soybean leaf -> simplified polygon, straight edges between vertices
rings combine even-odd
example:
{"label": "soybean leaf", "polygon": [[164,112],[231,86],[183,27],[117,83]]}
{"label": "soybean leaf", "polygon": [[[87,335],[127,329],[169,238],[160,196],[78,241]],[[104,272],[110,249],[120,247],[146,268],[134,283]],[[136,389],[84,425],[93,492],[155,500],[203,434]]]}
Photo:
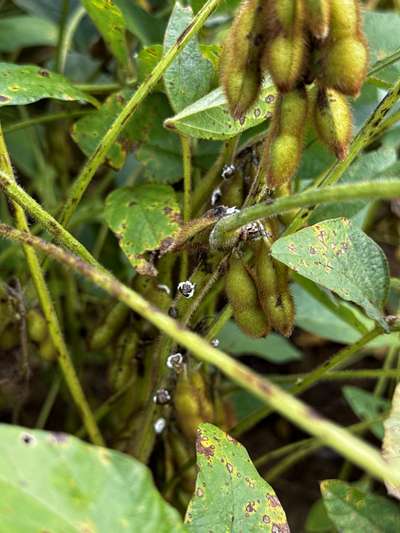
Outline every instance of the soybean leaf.
{"label": "soybean leaf", "polygon": [[301,352],[285,338],[277,334],[273,333],[262,339],[257,339],[251,338],[244,334],[236,325],[233,321],[229,321],[220,332],[219,337],[222,349],[233,354],[240,354],[257,355],[264,359],[274,363],[281,364],[296,360],[300,360],[302,356]]}
{"label": "soybean leaf", "polygon": [[387,330],[387,326],[383,314],[383,307],[386,301],[389,287],[389,277],[387,260],[380,247],[363,232],[352,224],[348,219],[338,218],[319,223],[276,241],[272,247],[272,254],[274,258],[282,262],[303,276],[331,290],[346,300],[352,301],[361,306],[372,319],[378,322]]}
{"label": "soybean leaf", "polygon": [[329,518],[324,504],[322,499],[318,499],[312,506],[307,516],[305,527],[305,533],[335,533],[336,531],[332,522]]}
{"label": "soybean leaf", "polygon": [[190,531],[197,533],[205,533],[209,531],[229,531],[233,533],[256,531],[263,531],[289,533],[289,528],[284,511],[273,489],[258,473],[251,461],[245,448],[234,439],[216,427],[210,424],[200,424],[196,442],[198,474],[195,492],[187,510],[185,521]]}
{"label": "soybean leaf", "polygon": [[[16,5],[33,15],[47,18],[56,22],[59,22],[66,8],[64,0],[13,0]],[[79,0],[69,0],[67,7],[67,14],[70,14],[79,4]]]}
{"label": "soybean leaf", "polygon": [[105,533],[124,530],[157,533],[183,532],[185,529],[177,512],[164,501],[156,489],[148,468],[128,455],[87,444],[74,437],[63,434],[28,430],[24,428],[1,424],[0,429],[0,514],[1,518],[0,531],[18,533],[38,531],[61,531],[65,533],[76,533],[86,531]]}
{"label": "soybean leaf", "polygon": [[96,104],[96,101],[88,94],[76,88],[65,78],[61,75],[39,67],[31,65],[19,65],[8,63],[0,63],[0,106],[19,105],[29,104],[45,98],[49,98],[61,100],[72,101],[77,100]]}
{"label": "soybean leaf", "polygon": [[[344,344],[352,344],[359,340],[362,334],[352,327],[338,316],[317,301],[298,284],[294,284],[292,288],[296,311],[295,323],[300,328],[316,336]],[[366,348],[371,348],[396,345],[398,344],[398,334],[394,332],[389,334],[382,334],[366,345]],[[373,321],[369,319],[354,306],[350,304],[344,303],[358,319],[369,330],[373,329],[374,325]]]}
{"label": "soybean leaf", "polygon": [[[205,95],[210,90],[214,72],[212,64],[202,56],[198,41],[195,37],[188,44],[180,53],[167,70],[164,75],[164,79],[166,91],[174,111],[179,112],[186,107]],[[164,53],[166,53],[175,43],[179,37],[191,23],[193,19],[193,13],[191,7],[184,7],[177,1],[171,14],[164,38]]]}
{"label": "soybean leaf", "polygon": [[126,67],[129,62],[129,56],[125,34],[125,22],[121,10],[113,0],[81,0],[84,7],[100,33],[111,52],[122,67]]}
{"label": "soybean leaf", "polygon": [[400,520],[400,510],[398,506],[384,497],[372,494],[367,494],[345,482],[338,480],[326,480],[321,483],[321,490],[325,506],[327,510],[329,517],[341,533],[353,533],[357,532],[380,533],[397,533]]}
{"label": "soybean leaf", "polygon": [[[119,138],[113,145],[108,154],[107,161],[114,168],[119,169],[124,164],[127,153],[136,149],[135,155],[144,166],[147,177],[157,182],[172,183],[181,179],[182,175],[182,166],[179,139],[165,130],[162,125],[164,118],[170,113],[170,107],[165,96],[161,94],[151,94],[143,103],[127,124]],[[99,109],[94,111],[77,121],[72,128],[72,137],[88,158],[96,149],[98,144],[132,94],[132,90],[128,89],[112,95],[105,101]]]}
{"label": "soybean leaf", "polygon": [[130,0],[114,0],[114,3],[119,7],[123,14],[127,28],[130,32],[138,38],[143,45],[147,45],[155,43],[161,43],[163,38],[164,30],[164,22],[158,18],[151,15]]}
{"label": "soybean leaf", "polygon": [[105,212],[106,222],[118,238],[122,249],[133,266],[141,273],[152,274],[151,267],[143,257],[145,252],[157,249],[163,240],[168,237],[173,237],[179,228],[179,209],[174,190],[168,185],[145,184],[132,187],[126,187],[114,190],[106,199]]}
{"label": "soybean leaf", "polygon": [[33,16],[17,16],[13,17],[8,17],[0,19],[0,52],[10,52],[18,50],[19,48],[43,45],[44,46],[53,46],[57,43],[58,29],[56,25],[47,19]]}
{"label": "soybean leaf", "polygon": [[[370,64],[372,65],[377,61],[381,60],[398,50],[399,46],[399,41],[398,36],[400,32],[400,14],[393,12],[388,13],[372,11],[367,11],[364,15],[364,29],[367,37],[370,53]],[[398,62],[377,72],[376,77],[389,81],[395,82],[399,76],[400,68],[400,63]]]}
{"label": "soybean leaf", "polygon": [[[368,421],[376,418],[389,409],[389,402],[383,398],[377,397],[372,394],[357,387],[350,386],[343,387],[343,395],[356,415],[362,420]],[[371,430],[378,439],[383,439],[384,430],[382,422],[377,422],[371,426]]]}
{"label": "soybean leaf", "polygon": [[[386,461],[397,471],[400,467],[400,384],[397,384],[393,397],[391,411],[389,416],[384,423],[383,456]],[[398,499],[400,499],[400,486],[396,486],[386,483],[386,487],[389,494]]]}
{"label": "soybean leaf", "polygon": [[226,98],[221,88],[217,88],[173,117],[165,121],[165,127],[196,138],[218,140],[225,140],[235,136],[263,122],[272,116],[276,94],[276,90],[268,80],[260,93],[260,97],[256,103],[250,109],[242,119],[236,120],[231,117],[227,104]]}

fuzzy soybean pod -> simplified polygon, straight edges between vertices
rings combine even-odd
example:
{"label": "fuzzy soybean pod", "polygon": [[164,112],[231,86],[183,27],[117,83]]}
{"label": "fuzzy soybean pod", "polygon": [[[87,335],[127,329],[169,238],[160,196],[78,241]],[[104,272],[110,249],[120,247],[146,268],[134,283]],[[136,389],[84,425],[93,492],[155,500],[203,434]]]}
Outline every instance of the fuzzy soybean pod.
{"label": "fuzzy soybean pod", "polygon": [[135,358],[139,340],[138,332],[131,328],[127,328],[119,338],[116,349],[116,357],[113,357],[109,369],[109,380],[112,390],[116,392],[124,388],[124,387],[137,372],[137,362]]}
{"label": "fuzzy soybean pod", "polygon": [[288,283],[288,272],[286,267],[273,259],[270,254],[270,246],[263,238],[255,242],[255,275],[259,299],[264,312],[268,316],[273,328],[284,336],[290,336],[292,332],[294,323],[294,306]]}
{"label": "fuzzy soybean pod", "polygon": [[261,62],[261,68],[263,72],[269,72],[275,84],[281,92],[286,92],[292,90],[299,82],[303,76],[306,65],[308,52],[305,30],[305,15],[304,0],[271,0],[268,5],[271,9],[267,21],[268,38]]}
{"label": "fuzzy soybean pod", "polygon": [[311,33],[316,39],[323,40],[328,36],[330,27],[331,5],[330,0],[305,0],[305,10],[307,27]]}
{"label": "fuzzy soybean pod", "polygon": [[326,89],[320,88],[315,101],[313,117],[315,128],[321,141],[335,154],[337,158],[342,160],[346,158],[352,134],[352,118],[350,106],[346,98],[339,92],[332,89]]}
{"label": "fuzzy soybean pod", "polygon": [[261,170],[260,174],[264,179],[268,188],[273,189],[280,187],[289,181],[295,173],[298,167],[302,153],[304,133],[307,117],[308,104],[307,101],[307,95],[304,86],[284,94],[281,94],[277,103],[271,126],[264,145],[261,166]]}
{"label": "fuzzy soybean pod", "polygon": [[55,360],[56,360],[58,353],[56,348],[50,335],[49,335],[39,344],[38,351],[39,355],[44,361],[51,362]]}
{"label": "fuzzy soybean pod", "polygon": [[270,332],[270,324],[262,309],[258,298],[256,285],[250,272],[243,263],[241,259],[233,255],[230,259],[227,273],[225,279],[225,289],[228,300],[233,309],[233,314],[235,321],[238,326],[245,334],[257,338],[264,337]]}
{"label": "fuzzy soybean pod", "polygon": [[224,44],[220,62],[220,75],[231,113],[234,118],[240,119],[255,101],[261,88],[262,78],[260,63],[265,44],[266,33],[265,28],[265,16],[266,4],[265,0],[244,0],[240,6],[237,14]]}
{"label": "fuzzy soybean pod", "polygon": [[26,315],[27,331],[29,338],[34,342],[39,343],[43,342],[46,338],[48,334],[48,327],[46,321],[44,317],[38,310],[34,309],[30,309]]}
{"label": "fuzzy soybean pod", "polygon": [[359,4],[356,0],[331,0],[331,14],[330,33],[322,49],[322,59],[319,79],[321,84],[327,87],[331,87],[349,96],[358,96],[366,76],[368,64],[368,49],[366,39],[362,31]]}
{"label": "fuzzy soybean pod", "polygon": [[179,375],[174,396],[174,400],[176,415],[180,429],[190,441],[194,441],[196,437],[196,433],[198,425],[204,422],[212,422],[214,418],[214,413],[213,406],[208,396],[206,385],[204,378],[200,371],[197,371],[189,373],[186,371]]}
{"label": "fuzzy soybean pod", "polygon": [[129,314],[130,310],[125,304],[119,302],[113,306],[113,307],[106,317],[104,321],[94,332],[90,342],[90,346],[91,350],[100,350],[107,346],[113,338],[122,328]]}

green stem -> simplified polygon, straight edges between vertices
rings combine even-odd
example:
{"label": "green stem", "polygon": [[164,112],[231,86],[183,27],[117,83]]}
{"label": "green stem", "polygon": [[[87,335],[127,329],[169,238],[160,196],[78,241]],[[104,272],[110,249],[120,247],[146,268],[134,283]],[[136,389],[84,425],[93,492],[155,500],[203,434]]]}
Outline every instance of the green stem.
{"label": "green stem", "polygon": [[64,72],[66,62],[69,49],[70,49],[73,37],[76,30],[83,17],[85,16],[86,12],[83,6],[78,6],[69,19],[66,24],[63,32],[61,41],[59,46],[57,62],[59,68],[59,72]]}
{"label": "green stem", "polygon": [[[47,322],[50,335],[58,354],[58,362],[60,366],[71,395],[82,417],[83,422],[93,443],[102,446],[104,442],[95,422],[94,418],[74,368],[70,354],[65,342],[62,331],[53,302],[48,290],[43,272],[41,268],[39,259],[34,248],[24,245],[23,247],[28,265],[36,291],[42,310]],[[10,180],[14,180],[13,170],[6,146],[4,141],[4,137],[0,127],[0,166],[8,173],[6,174],[1,170],[2,174],[12,176]],[[26,235],[30,236],[28,223],[23,209],[18,203],[14,203],[15,215],[17,225]]]}
{"label": "green stem", "polygon": [[[191,206],[192,184],[192,170],[191,147],[191,142],[189,137],[181,135],[180,138],[182,149],[182,156],[184,179],[183,206],[183,220],[184,224],[188,223],[191,217]],[[185,280],[187,279],[189,268],[189,256],[187,250],[183,250],[181,257],[180,279]]]}
{"label": "green stem", "polygon": [[4,224],[0,224],[0,233],[3,237],[36,247],[79,273],[121,301],[194,354],[202,361],[215,366],[230,379],[257,397],[307,432],[319,438],[326,445],[330,446],[347,458],[377,478],[396,484],[400,484],[400,473],[388,465],[374,448],[357,438],[341,427],[322,417],[313,409],[272,383],[267,379],[260,376],[241,363],[219,350],[213,347],[206,341],[157,309],[128,287],[124,285],[109,273],[97,269],[72,255],[63,249],[30,234],[22,232]]}
{"label": "green stem", "polygon": [[115,141],[142,102],[146,97],[154,88],[166,70],[189,41],[200,29],[208,17],[222,0],[208,0],[206,3],[193,19],[191,23],[182,33],[178,38],[175,44],[171,47],[129,100],[100,141],[93,153],[87,161],[72,187],[61,214],[60,220],[62,225],[66,226],[98,168],[104,162],[108,152]]}
{"label": "green stem", "polygon": [[[400,369],[363,369],[359,370],[352,370],[332,371],[322,376],[318,381],[341,381],[359,379],[371,379],[390,378],[395,379],[400,377]],[[299,374],[281,375],[269,375],[269,377],[273,382],[282,384],[296,382],[300,380],[303,381],[308,374],[306,373],[297,373]]]}
{"label": "green stem", "polygon": [[74,253],[89,263],[98,267],[102,268],[101,266],[84,246],[76,239],[59,223],[46,211],[27,193],[13,179],[10,175],[0,169],[0,187],[7,196],[24,209],[23,210],[28,212],[51,234],[61,243]]}
{"label": "green stem", "polygon": [[369,182],[346,184],[329,187],[322,189],[312,189],[293,195],[279,198],[274,201],[257,204],[246,208],[238,213],[225,217],[218,222],[215,226],[210,237],[210,244],[217,249],[223,248],[227,238],[239,228],[251,222],[261,219],[265,219],[297,208],[331,203],[348,201],[356,199],[389,199],[400,195],[400,182],[397,180],[383,180],[378,182]]}
{"label": "green stem", "polygon": [[8,124],[4,128],[4,133],[8,133],[40,124],[42,124],[65,119],[80,117],[88,114],[91,111],[77,110],[75,111],[65,112],[51,113]]}
{"label": "green stem", "polygon": [[[358,342],[344,348],[311,372],[306,374],[305,378],[298,382],[289,389],[289,392],[296,395],[306,391],[319,381],[332,370],[350,360],[352,356],[358,352],[372,340],[382,333],[382,329],[378,327],[364,335]],[[241,420],[235,427],[232,433],[237,436],[242,434],[250,429],[267,416],[273,412],[272,408],[268,406],[259,409]]]}
{"label": "green stem", "polygon": [[381,60],[376,62],[372,67],[368,73],[368,77],[373,76],[378,72],[384,68],[400,60],[400,49],[390,55]]}

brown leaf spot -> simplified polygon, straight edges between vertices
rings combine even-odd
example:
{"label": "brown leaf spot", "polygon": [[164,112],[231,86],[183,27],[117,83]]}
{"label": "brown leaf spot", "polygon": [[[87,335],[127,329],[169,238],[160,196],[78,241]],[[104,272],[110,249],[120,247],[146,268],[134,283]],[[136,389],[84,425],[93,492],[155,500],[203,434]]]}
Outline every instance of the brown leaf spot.
{"label": "brown leaf spot", "polygon": [[214,445],[206,446],[203,443],[203,438],[201,434],[200,433],[196,441],[196,450],[198,454],[202,454],[203,455],[208,459],[214,456]]}
{"label": "brown leaf spot", "polygon": [[5,102],[10,100],[10,98],[4,95],[0,95],[0,102]]}
{"label": "brown leaf spot", "polygon": [[268,524],[272,521],[271,520],[269,516],[267,515],[263,515],[262,519],[263,523]]}
{"label": "brown leaf spot", "polygon": [[274,495],[267,495],[267,499],[270,506],[274,508],[277,507],[281,507],[281,505],[279,499]]}
{"label": "brown leaf spot", "polygon": [[42,70],[39,70],[38,75],[42,77],[46,77],[46,79],[50,75],[48,71],[44,69],[40,69]]}
{"label": "brown leaf spot", "polygon": [[204,496],[204,492],[202,488],[201,490],[200,486],[199,488],[197,488],[196,492],[196,496],[198,497],[202,497]]}
{"label": "brown leaf spot", "polygon": [[249,513],[255,512],[256,510],[255,506],[255,502],[248,502],[248,504],[246,506],[246,511]]}
{"label": "brown leaf spot", "polygon": [[227,462],[226,467],[227,469],[230,474],[232,474],[233,470],[233,468],[232,464],[228,463]]}

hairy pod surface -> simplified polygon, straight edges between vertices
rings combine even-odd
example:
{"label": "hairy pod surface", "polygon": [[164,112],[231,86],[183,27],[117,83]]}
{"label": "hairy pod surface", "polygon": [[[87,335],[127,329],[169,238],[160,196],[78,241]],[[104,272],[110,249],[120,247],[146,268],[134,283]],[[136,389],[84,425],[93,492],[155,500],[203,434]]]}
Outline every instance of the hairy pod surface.
{"label": "hairy pod surface", "polygon": [[346,98],[339,92],[332,89],[326,89],[320,88],[315,102],[314,113],[314,122],[315,128],[321,141],[335,154],[337,158],[342,160],[347,156],[349,144],[351,140],[352,132],[352,119],[351,110]]}
{"label": "hairy pod surface", "polygon": [[47,336],[40,344],[38,350],[38,352],[41,358],[45,361],[50,362],[54,361],[57,357],[57,350],[55,346],[51,337]]}
{"label": "hairy pod surface", "polygon": [[200,423],[207,422],[212,422],[214,417],[213,407],[208,397],[204,379],[200,372],[195,372],[189,376],[184,372],[179,376],[174,396],[174,401],[178,422],[181,429],[184,434],[189,440],[194,441],[196,437],[197,428]]}
{"label": "hairy pod surface", "polygon": [[122,328],[130,312],[129,308],[124,304],[120,302],[114,305],[106,317],[104,321],[94,332],[90,342],[90,348],[93,350],[99,350],[107,346],[112,339]]}
{"label": "hairy pod surface", "polygon": [[333,88],[349,96],[358,96],[367,73],[368,61],[368,50],[365,39],[362,37],[353,36],[344,38],[336,41],[330,41],[327,45],[323,56],[321,73],[320,78],[322,85]]}
{"label": "hairy pod surface", "polygon": [[271,7],[272,11],[268,25],[268,31],[269,37],[266,44],[261,63],[262,72],[269,71],[270,74],[275,84],[281,92],[286,92],[292,90],[302,78],[305,69],[308,52],[305,30],[304,9],[304,4],[303,0],[282,1],[276,0],[271,2]]}
{"label": "hairy pod surface", "polygon": [[305,10],[307,26],[312,35],[317,39],[322,40],[326,39],[329,33],[330,26],[331,6],[330,0],[305,0]]}
{"label": "hairy pod surface", "polygon": [[28,336],[33,342],[40,343],[45,340],[48,334],[48,329],[46,321],[44,317],[38,310],[34,309],[30,309],[27,314],[26,319]]}
{"label": "hairy pod surface", "polygon": [[263,239],[256,243],[255,256],[255,273],[258,295],[258,297],[265,314],[268,316],[273,328],[284,336],[290,336],[293,330],[294,318],[294,306],[293,301],[288,284],[288,271],[286,267],[274,260],[271,256],[269,247]]}
{"label": "hairy pod surface", "polygon": [[239,257],[232,256],[229,261],[229,265],[225,280],[225,288],[228,300],[232,307],[235,321],[242,331],[248,335],[257,338],[266,336],[270,330],[270,325],[268,320],[263,311],[258,298],[256,285],[250,273]]}
{"label": "hairy pod surface", "polygon": [[331,10],[330,28],[329,35],[330,39],[335,40],[343,39],[344,38],[358,36],[361,28],[360,6],[358,0],[330,0]]}
{"label": "hairy pod surface", "polygon": [[266,34],[265,29],[265,16],[264,12],[266,3],[262,0],[243,0],[225,42],[221,56],[220,67],[221,78],[232,116],[237,119],[243,116],[256,99],[261,88],[262,78],[260,62],[265,45]]}
{"label": "hairy pod surface", "polygon": [[304,132],[307,119],[308,106],[307,101],[307,94],[303,87],[281,95],[277,104],[269,133],[265,142],[261,164],[261,175],[264,176],[266,184],[270,189],[274,189],[283,185],[288,182],[295,173],[298,167],[302,152]]}

